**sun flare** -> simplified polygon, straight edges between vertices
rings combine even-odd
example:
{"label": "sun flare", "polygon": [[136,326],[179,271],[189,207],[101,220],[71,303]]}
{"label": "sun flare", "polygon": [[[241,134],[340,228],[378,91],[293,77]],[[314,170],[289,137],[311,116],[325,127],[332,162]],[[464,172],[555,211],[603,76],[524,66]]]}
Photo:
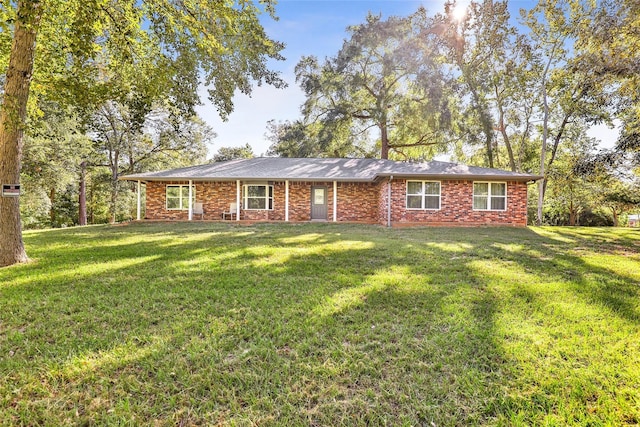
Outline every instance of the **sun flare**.
{"label": "sun flare", "polygon": [[466,3],[462,2],[460,3],[456,3],[453,8],[451,12],[451,15],[454,20],[459,22],[463,20],[464,20],[467,15],[467,9],[468,5]]}

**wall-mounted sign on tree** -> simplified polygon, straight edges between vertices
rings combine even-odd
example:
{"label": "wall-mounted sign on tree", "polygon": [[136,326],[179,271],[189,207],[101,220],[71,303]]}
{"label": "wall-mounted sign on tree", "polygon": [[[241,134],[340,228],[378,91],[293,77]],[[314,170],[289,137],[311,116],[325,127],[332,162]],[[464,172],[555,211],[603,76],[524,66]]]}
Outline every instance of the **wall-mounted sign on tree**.
{"label": "wall-mounted sign on tree", "polygon": [[18,184],[2,184],[2,197],[16,197],[20,196],[20,185]]}

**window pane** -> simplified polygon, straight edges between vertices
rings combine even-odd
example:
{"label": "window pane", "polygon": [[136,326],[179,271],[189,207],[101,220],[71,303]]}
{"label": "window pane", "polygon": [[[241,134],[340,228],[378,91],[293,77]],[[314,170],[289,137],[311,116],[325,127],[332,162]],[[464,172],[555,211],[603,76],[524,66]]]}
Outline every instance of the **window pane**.
{"label": "window pane", "polygon": [[414,196],[411,195],[407,196],[407,208],[410,209],[421,209],[422,207],[422,196]]}
{"label": "window pane", "polygon": [[189,187],[188,185],[186,186],[181,186],[181,189],[182,197],[184,201],[184,205],[186,206],[188,200],[189,192]]}
{"label": "window pane", "polygon": [[434,195],[439,195],[440,193],[440,183],[438,182],[425,182],[425,188],[424,192],[425,194]]}
{"label": "window pane", "polygon": [[325,204],[325,189],[323,188],[318,188],[314,189],[314,204],[318,205],[322,205]]}
{"label": "window pane", "polygon": [[488,195],[489,184],[487,183],[474,183],[474,195],[478,196],[487,195]]}
{"label": "window pane", "polygon": [[167,186],[167,198],[179,198],[180,196],[180,187],[178,186]]}
{"label": "window pane", "polygon": [[265,209],[265,199],[263,198],[248,198],[247,201],[247,208],[250,209]]}
{"label": "window pane", "polygon": [[491,194],[495,196],[496,195],[502,196],[506,195],[506,184],[502,183],[492,183],[491,186]]}
{"label": "window pane", "polygon": [[180,199],[178,198],[167,198],[167,209],[179,209],[180,207]]}
{"label": "window pane", "polygon": [[480,210],[484,210],[488,209],[488,198],[485,196],[474,196],[473,201],[473,209]]}
{"label": "window pane", "polygon": [[407,194],[414,194],[412,195],[418,194],[422,194],[422,182],[415,182],[409,181],[408,184],[407,190]]}
{"label": "window pane", "polygon": [[252,185],[247,187],[247,193],[249,197],[265,197],[266,193],[266,186],[265,186]]}
{"label": "window pane", "polygon": [[273,208],[273,200],[274,199],[270,198],[268,200],[268,209],[272,210]]}
{"label": "window pane", "polygon": [[425,208],[428,209],[438,209],[440,208],[439,203],[439,196],[425,196]]}
{"label": "window pane", "polygon": [[491,200],[491,209],[494,210],[505,210],[506,206],[506,197],[492,197]]}

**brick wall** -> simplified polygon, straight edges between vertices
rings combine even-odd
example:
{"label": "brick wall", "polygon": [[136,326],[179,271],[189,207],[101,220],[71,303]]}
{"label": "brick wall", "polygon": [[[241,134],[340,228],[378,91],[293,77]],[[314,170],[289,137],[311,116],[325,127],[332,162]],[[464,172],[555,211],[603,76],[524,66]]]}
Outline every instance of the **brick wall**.
{"label": "brick wall", "polygon": [[[507,211],[476,211],[472,210],[473,196],[473,181],[441,180],[441,210],[406,210],[406,180],[395,180],[391,182],[392,198],[392,213],[391,218],[393,226],[410,225],[479,225],[486,224],[527,226],[527,184],[520,182],[507,182]],[[383,180],[376,183],[357,183],[341,182],[337,184],[337,222],[357,222],[387,224],[387,214],[388,180]],[[236,181],[227,182],[196,182],[196,202],[203,202],[204,220],[221,220],[223,211],[228,211],[231,203],[236,201]],[[289,182],[289,220],[293,222],[302,222],[311,220],[311,187],[316,186],[324,186],[327,190],[327,221],[333,221],[333,182],[299,182]],[[189,184],[183,181],[173,182],[147,182],[146,219],[181,220],[188,220],[188,211],[166,210],[166,185]],[[241,210],[240,220],[265,221],[285,221],[285,182],[269,182],[273,187],[273,210]]]}
{"label": "brick wall", "polygon": [[371,223],[378,222],[379,192],[379,184],[369,183],[353,183],[343,182],[338,184],[337,192],[338,194],[337,209],[338,213],[337,217],[337,221],[354,222],[364,222]]}
{"label": "brick wall", "polygon": [[504,225],[527,226],[527,184],[522,182],[507,182],[507,209],[503,211],[487,211],[473,210],[473,181],[441,180],[441,208],[437,210],[406,210],[406,180],[393,180],[392,185],[392,222],[396,225],[411,225],[416,223],[430,225]]}

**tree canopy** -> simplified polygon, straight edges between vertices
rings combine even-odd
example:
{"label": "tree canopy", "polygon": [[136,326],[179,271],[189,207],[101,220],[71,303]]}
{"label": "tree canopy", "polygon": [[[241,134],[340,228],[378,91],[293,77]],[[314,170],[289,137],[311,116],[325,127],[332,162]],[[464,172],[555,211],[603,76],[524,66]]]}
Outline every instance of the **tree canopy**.
{"label": "tree canopy", "polygon": [[[280,60],[283,45],[267,36],[259,20],[261,14],[266,13],[274,17],[273,2],[195,0],[187,2],[170,0],[123,1],[109,0],[88,1],[80,0],[22,0],[0,3],[0,64],[4,77],[3,101],[0,110],[0,182],[19,183],[27,112],[38,114],[40,100],[54,101],[63,106],[74,107],[85,122],[92,120],[97,112],[109,105],[122,105],[134,132],[139,134],[149,115],[158,108],[158,103],[165,103],[185,117],[192,116],[199,99],[198,87],[206,86],[209,98],[223,119],[233,110],[232,97],[236,91],[249,94],[254,83],[281,87],[285,84],[278,74],[267,67],[268,60]],[[22,239],[18,198],[0,198],[0,266],[26,260]]]}
{"label": "tree canopy", "polygon": [[437,59],[438,54],[437,39],[434,34],[434,20],[428,17],[424,8],[407,17],[394,17],[384,20],[379,16],[368,14],[365,23],[347,28],[351,38],[346,40],[338,53],[321,64],[316,57],[303,57],[296,67],[296,78],[308,98],[302,108],[306,123],[320,123],[315,134],[320,146],[332,146],[338,141],[353,146],[372,141],[378,144],[381,158],[388,158],[390,152],[402,157],[409,157],[413,149],[429,147],[434,154],[442,145],[450,117],[447,94],[448,90],[446,71]]}

